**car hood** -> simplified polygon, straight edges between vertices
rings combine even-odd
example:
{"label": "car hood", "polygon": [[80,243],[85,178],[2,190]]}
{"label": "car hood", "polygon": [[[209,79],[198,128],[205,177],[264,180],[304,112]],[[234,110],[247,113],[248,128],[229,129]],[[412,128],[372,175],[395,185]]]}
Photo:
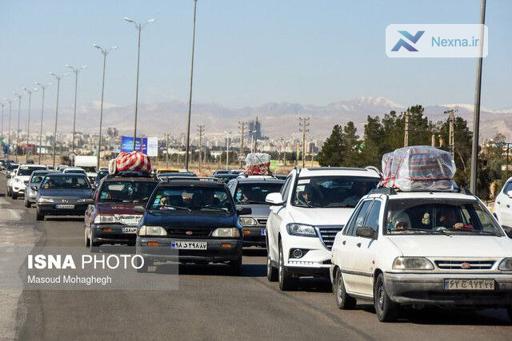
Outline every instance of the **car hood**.
{"label": "car hood", "polygon": [[100,214],[123,214],[138,215],[142,215],[142,213],[135,210],[135,206],[140,206],[144,204],[138,203],[96,203],[97,212]]}
{"label": "car hood", "polygon": [[20,179],[22,181],[28,181],[30,179],[30,175],[28,176],[17,176],[13,178],[16,179]]}
{"label": "car hood", "polygon": [[452,236],[438,235],[430,236],[420,235],[418,236],[403,235],[399,236],[388,236],[389,240],[395,245],[404,256],[444,257],[505,257],[512,256],[512,240],[506,237],[453,235]]}
{"label": "car hood", "polygon": [[235,207],[240,208],[250,208],[252,211],[252,213],[246,216],[257,217],[262,217],[267,218],[270,212],[270,206],[265,204],[245,204],[243,205],[238,205]]}
{"label": "car hood", "polygon": [[294,222],[319,226],[320,225],[345,225],[347,222],[354,209],[352,208],[308,208],[294,207],[290,212]]}
{"label": "car hood", "polygon": [[92,197],[92,190],[90,189],[41,189],[39,190],[39,194],[40,196],[49,197],[69,197],[84,198],[88,198]]}
{"label": "car hood", "polygon": [[182,227],[186,228],[193,227],[207,227],[211,228],[220,227],[234,227],[238,225],[238,218],[236,215],[228,216],[201,215],[195,214],[191,215],[183,214],[169,214],[157,212],[152,213],[146,212],[143,219],[143,225],[153,225],[165,227]]}

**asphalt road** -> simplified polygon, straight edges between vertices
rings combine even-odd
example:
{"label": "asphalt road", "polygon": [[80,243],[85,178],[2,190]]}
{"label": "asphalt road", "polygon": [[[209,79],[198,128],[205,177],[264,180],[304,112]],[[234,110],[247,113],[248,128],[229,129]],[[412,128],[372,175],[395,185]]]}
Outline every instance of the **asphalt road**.
{"label": "asphalt road", "polygon": [[[280,292],[276,283],[269,283],[265,276],[265,253],[254,248],[245,251],[242,277],[232,277],[220,266],[180,266],[178,286],[173,290],[17,290],[0,287],[0,330],[4,339],[38,340],[143,339],[151,340],[166,339],[201,340],[250,339],[303,340],[320,339],[324,340],[391,339],[511,340],[512,328],[504,311],[500,310],[471,311],[430,309],[405,311],[399,322],[382,324],[378,322],[370,305],[362,305],[351,311],[341,311],[337,309],[328,281],[306,279],[301,281],[301,288],[293,292]],[[83,247],[83,224],[79,219],[70,221],[59,219],[36,223],[34,208],[24,209],[22,199],[15,201],[5,197],[5,179],[0,176],[0,246],[21,244],[39,247]],[[160,272],[140,275],[163,281],[171,275]],[[23,270],[27,263],[20,262],[18,270]],[[21,276],[13,271],[8,276]],[[1,267],[7,266],[0,262]]]}

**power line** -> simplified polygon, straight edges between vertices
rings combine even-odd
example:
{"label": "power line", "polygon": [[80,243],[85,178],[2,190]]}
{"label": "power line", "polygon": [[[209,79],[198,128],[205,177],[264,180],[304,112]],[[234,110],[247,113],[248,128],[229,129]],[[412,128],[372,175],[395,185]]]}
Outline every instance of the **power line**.
{"label": "power line", "polygon": [[306,144],[306,135],[309,131],[310,121],[310,117],[299,117],[299,130],[302,134],[302,167],[305,168],[305,164]]}

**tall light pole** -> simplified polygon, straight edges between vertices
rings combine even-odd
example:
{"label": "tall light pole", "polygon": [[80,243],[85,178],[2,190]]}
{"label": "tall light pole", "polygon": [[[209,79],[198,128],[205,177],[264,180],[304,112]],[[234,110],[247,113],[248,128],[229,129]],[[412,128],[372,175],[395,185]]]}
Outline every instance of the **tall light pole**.
{"label": "tall light pole", "polygon": [[11,127],[12,109],[12,101],[13,100],[9,99],[7,101],[9,105],[8,125],[8,139],[9,149],[11,146]]}
{"label": "tall light pole", "polygon": [[45,102],[45,91],[47,86],[51,85],[51,83],[45,85],[39,82],[34,83],[39,86],[42,92],[41,116],[40,121],[39,142],[39,149],[38,153],[39,159],[38,163],[41,164],[42,148],[43,125],[44,110]]}
{"label": "tall light pole", "polygon": [[19,98],[18,99],[18,106],[17,123],[16,138],[16,142],[15,157],[16,163],[18,160],[18,154],[19,142],[20,122],[21,105],[21,101],[22,95],[17,93],[14,93],[15,97]]}
{"label": "tall light pole", "polygon": [[185,165],[185,170],[186,168],[188,171],[189,161],[190,140],[191,118],[192,97],[193,87],[193,72],[194,68],[195,46],[196,24],[197,0],[192,0],[194,1],[193,24],[192,47],[191,60],[190,77],[189,100],[187,122],[186,146]]}
{"label": "tall light pole", "polygon": [[100,167],[100,155],[102,140],[102,127],[103,115],[104,95],[105,77],[106,67],[106,63],[107,55],[113,50],[117,48],[117,46],[114,46],[109,49],[103,48],[96,44],[92,45],[101,52],[103,56],[103,60],[102,83],[101,95],[100,110],[99,134],[97,150],[97,171]]}
{"label": "tall light pole", "polygon": [[125,16],[124,20],[128,22],[133,23],[138,32],[138,44],[137,61],[136,84],[135,112],[134,127],[133,146],[133,150],[135,150],[136,146],[137,129],[138,111],[138,106],[139,84],[139,79],[140,57],[141,35],[142,30],[146,25],[154,22],[155,20],[154,18],[150,19],[143,23],[138,23],[134,20]]}
{"label": "tall light pole", "polygon": [[226,170],[229,169],[229,150],[230,146],[231,132],[226,132]]}
{"label": "tall light pole", "polygon": [[[30,128],[31,108],[31,100],[32,92],[36,92],[38,90],[35,88],[26,88],[25,86],[24,90],[28,95],[28,104],[27,131],[27,143],[26,141],[27,147],[27,153],[28,153],[28,146],[30,142]],[[28,158],[28,154],[27,154],[27,158]]]}
{"label": "tall light pole", "polygon": [[0,103],[1,107],[2,107],[2,111],[1,126],[1,136],[3,139],[4,135],[4,113],[5,103]]}
{"label": "tall light pole", "polygon": [[478,155],[479,139],[480,112],[481,96],[482,71],[483,61],[483,52],[485,41],[484,30],[486,11],[486,0],[481,0],[480,16],[481,14],[480,22],[481,26],[480,37],[480,56],[478,60],[476,72],[475,100],[474,105],[473,130],[471,163],[470,189],[472,193],[477,194]]}
{"label": "tall light pole", "polygon": [[52,72],[53,73],[49,73],[57,80],[56,103],[55,120],[54,130],[53,143],[53,167],[55,170],[56,162],[56,151],[57,133],[58,119],[59,101],[60,89],[60,85],[61,79],[66,75],[58,75]]}
{"label": "tall light pole", "polygon": [[74,104],[74,109],[73,122],[72,143],[72,153],[75,154],[75,145],[76,125],[76,119],[77,101],[78,79],[78,74],[88,66],[84,65],[77,67],[67,64],[66,63],[66,67],[70,69],[75,75],[75,83]]}

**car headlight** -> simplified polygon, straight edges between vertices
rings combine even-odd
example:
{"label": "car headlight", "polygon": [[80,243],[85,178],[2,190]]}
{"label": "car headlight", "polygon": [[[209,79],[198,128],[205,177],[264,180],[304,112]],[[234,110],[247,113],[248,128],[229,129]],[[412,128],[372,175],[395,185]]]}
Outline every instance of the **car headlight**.
{"label": "car headlight", "polygon": [[240,222],[242,226],[254,226],[258,225],[258,223],[256,219],[249,217],[240,217]]}
{"label": "car headlight", "polygon": [[311,225],[302,224],[294,223],[290,223],[286,225],[287,230],[290,235],[302,236],[311,237],[315,237],[317,236],[316,229]]}
{"label": "car headlight", "polygon": [[95,216],[94,223],[97,224],[101,224],[116,223],[117,221],[117,219],[112,215],[100,215],[102,214]]}
{"label": "car headlight", "polygon": [[434,266],[431,261],[426,258],[422,257],[397,257],[394,261],[392,267],[393,270],[433,270]]}
{"label": "car headlight", "polygon": [[238,238],[240,237],[240,233],[238,228],[217,228],[213,231],[212,236],[212,237],[216,237],[233,238]]}
{"label": "car headlight", "polygon": [[92,203],[95,201],[92,199],[88,198],[82,198],[84,199],[79,199],[78,198],[77,203]]}
{"label": "car headlight", "polygon": [[498,269],[502,271],[512,271],[512,257],[507,257],[509,258],[504,258],[500,263]]}
{"label": "car headlight", "polygon": [[138,231],[138,235],[141,236],[166,236],[167,234],[166,230],[163,227],[159,226],[149,226],[143,225]]}
{"label": "car headlight", "polygon": [[22,183],[22,180],[20,178],[16,178],[13,180],[17,183]]}
{"label": "car headlight", "polygon": [[54,201],[54,199],[41,197],[38,199],[38,203],[53,203]]}

